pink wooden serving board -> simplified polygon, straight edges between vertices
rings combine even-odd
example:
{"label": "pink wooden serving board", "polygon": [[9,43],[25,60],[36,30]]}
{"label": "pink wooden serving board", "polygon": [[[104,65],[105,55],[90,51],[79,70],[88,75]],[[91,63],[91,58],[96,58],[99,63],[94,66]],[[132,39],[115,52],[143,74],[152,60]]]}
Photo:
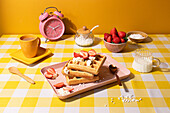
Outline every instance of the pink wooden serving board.
{"label": "pink wooden serving board", "polygon": [[109,56],[107,54],[101,53],[101,54],[106,56],[106,60],[103,65],[100,69],[99,75],[98,75],[100,78],[101,79],[96,82],[88,83],[86,83],[82,85],[73,85],[74,90],[69,94],[62,96],[57,93],[58,91],[58,89],[53,86],[55,84],[60,82],[64,82],[67,87],[68,85],[65,77],[61,72],[61,71],[67,61],[45,67],[41,69],[41,72],[44,76],[45,71],[49,68],[54,68],[57,72],[59,75],[56,79],[52,80],[53,79],[47,79],[47,80],[53,89],[54,91],[60,99],[65,99],[76,95],[98,87],[100,87],[113,82],[117,81],[116,76],[110,72],[109,67],[110,64],[116,65],[117,66],[119,70],[117,74],[120,78],[120,80],[127,78],[130,74],[130,71],[115,60],[113,59]]}

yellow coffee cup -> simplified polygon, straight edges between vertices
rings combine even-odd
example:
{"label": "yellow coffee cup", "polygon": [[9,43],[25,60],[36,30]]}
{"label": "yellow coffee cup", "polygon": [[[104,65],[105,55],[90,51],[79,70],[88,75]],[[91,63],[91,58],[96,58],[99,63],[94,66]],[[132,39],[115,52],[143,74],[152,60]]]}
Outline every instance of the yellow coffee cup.
{"label": "yellow coffee cup", "polygon": [[35,57],[38,51],[38,49],[40,46],[41,42],[40,38],[34,35],[30,34],[22,36],[21,36],[19,40],[21,48],[22,51],[25,57],[30,58]]}

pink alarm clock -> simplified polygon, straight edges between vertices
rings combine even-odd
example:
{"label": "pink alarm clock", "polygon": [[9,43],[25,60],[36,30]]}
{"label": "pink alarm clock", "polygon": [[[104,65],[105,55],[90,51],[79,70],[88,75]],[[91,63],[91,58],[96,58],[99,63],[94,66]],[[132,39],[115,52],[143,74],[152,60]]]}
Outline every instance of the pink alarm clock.
{"label": "pink alarm clock", "polygon": [[[62,21],[59,17],[64,17],[62,13],[61,15],[61,11],[57,11],[59,10],[55,7],[48,7],[44,10],[44,14],[43,12],[39,17],[40,22],[39,26],[40,32],[46,39],[47,42],[48,38],[50,40],[56,40],[60,38],[64,33],[65,29],[64,23]],[[54,8],[57,10],[53,12],[50,12],[50,14],[49,14],[45,11],[50,8]],[[55,15],[51,14],[52,13],[56,14]]]}

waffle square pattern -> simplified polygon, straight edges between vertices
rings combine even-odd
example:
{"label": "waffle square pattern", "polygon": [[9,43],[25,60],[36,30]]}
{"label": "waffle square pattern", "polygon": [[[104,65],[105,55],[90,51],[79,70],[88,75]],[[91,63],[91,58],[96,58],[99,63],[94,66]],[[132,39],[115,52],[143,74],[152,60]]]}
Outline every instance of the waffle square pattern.
{"label": "waffle square pattern", "polygon": [[67,83],[70,85],[73,85],[82,83],[93,82],[99,80],[99,76],[98,75],[100,67],[102,66],[106,59],[106,56],[98,54],[94,57],[89,57],[88,59],[78,58],[73,58],[67,62],[65,66],[64,66],[62,70],[62,74],[66,76]]}

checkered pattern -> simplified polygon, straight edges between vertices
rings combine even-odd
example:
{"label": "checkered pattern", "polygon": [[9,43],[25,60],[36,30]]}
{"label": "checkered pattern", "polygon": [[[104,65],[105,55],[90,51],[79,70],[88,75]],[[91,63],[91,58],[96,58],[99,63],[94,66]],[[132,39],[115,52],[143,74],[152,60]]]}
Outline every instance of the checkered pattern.
{"label": "checkered pattern", "polygon": [[[83,48],[76,45],[74,41],[74,36],[68,35],[63,36],[62,40],[44,43],[44,38],[40,35],[42,42],[41,46],[46,48],[50,48],[54,54],[53,56],[43,60],[39,63],[28,66],[15,60],[11,58],[9,54],[15,51],[20,48],[19,43],[19,37],[22,35],[2,35],[0,39],[0,112],[7,113],[33,113],[48,113],[46,112],[55,113],[53,112],[62,113],[104,113],[140,113],[138,112],[145,113],[170,113],[170,35],[148,35],[152,38],[146,43],[140,43],[137,45],[133,44],[129,41],[126,47],[123,52],[119,53],[111,53],[106,49],[102,40],[103,35],[96,35],[96,40],[93,46],[84,48],[88,50],[94,48],[97,52],[106,53],[130,70],[132,74],[127,79],[123,80],[129,91],[128,93],[133,94],[137,98],[142,98],[142,101],[139,102],[123,103],[118,98],[120,95],[126,93],[122,87],[120,87],[114,83],[83,93],[65,100],[61,100],[57,97],[48,83],[44,77],[40,72],[41,68],[57,63],[69,60],[75,50],[78,52]],[[134,50],[140,47],[148,48],[153,52],[153,56],[159,58],[162,62],[159,68],[154,69],[151,73],[144,74],[136,71],[132,68],[132,64],[134,55]],[[36,85],[32,85],[21,78],[13,74],[9,73],[8,67],[15,66],[23,73],[36,81]],[[114,105],[111,101],[112,97],[115,103]]]}

